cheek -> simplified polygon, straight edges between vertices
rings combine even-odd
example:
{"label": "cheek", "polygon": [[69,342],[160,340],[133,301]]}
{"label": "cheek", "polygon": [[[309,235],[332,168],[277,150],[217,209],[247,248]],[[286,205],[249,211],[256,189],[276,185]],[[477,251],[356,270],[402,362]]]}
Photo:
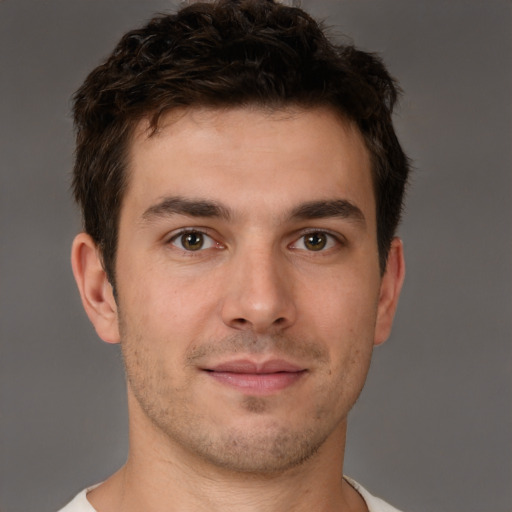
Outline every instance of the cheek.
{"label": "cheek", "polygon": [[309,313],[302,318],[306,319],[300,328],[306,329],[308,324],[315,325],[317,337],[326,347],[330,355],[329,375],[326,382],[330,382],[331,389],[326,392],[332,393],[345,403],[355,401],[364,383],[369,367],[374,344],[378,297],[377,287],[361,280],[342,279],[331,280],[331,284],[317,301],[309,301]]}
{"label": "cheek", "polygon": [[326,282],[329,284],[320,290],[313,288],[306,290],[301,301],[304,317],[308,318],[308,322],[312,322],[316,325],[320,335],[329,339],[340,339],[347,342],[349,338],[356,337],[363,340],[373,336],[376,319],[378,300],[378,286],[363,280],[356,279],[354,275],[346,277],[334,276]]}
{"label": "cheek", "polygon": [[174,331],[179,331],[184,328],[191,329],[198,325],[200,318],[205,315],[200,313],[211,306],[211,287],[205,284],[201,276],[190,279],[182,276],[177,272],[172,273],[163,266],[163,268],[153,268],[135,269],[124,274],[130,276],[119,290],[119,295],[122,299],[124,307],[131,322],[135,321],[146,330],[170,334]]}
{"label": "cheek", "polygon": [[[143,277],[126,283],[120,298],[120,311],[124,319],[122,333],[122,347],[127,369],[135,375],[142,375],[144,379],[159,382],[168,389],[182,386],[183,370],[188,352],[192,346],[205,340],[219,336],[219,322],[215,320],[216,316],[215,312],[218,302],[218,295],[211,283],[205,283],[200,277],[192,280],[177,276],[166,276],[164,272],[147,272]],[[165,395],[167,391],[159,389],[154,392]],[[138,393],[145,393],[142,388]]]}

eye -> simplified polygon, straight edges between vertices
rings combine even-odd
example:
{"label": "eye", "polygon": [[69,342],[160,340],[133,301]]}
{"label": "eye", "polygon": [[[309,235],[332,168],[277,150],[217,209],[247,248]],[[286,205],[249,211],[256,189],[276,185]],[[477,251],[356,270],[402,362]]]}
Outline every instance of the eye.
{"label": "eye", "polygon": [[200,231],[188,230],[177,234],[171,238],[170,243],[179,249],[192,252],[208,249],[219,245],[211,237]]}
{"label": "eye", "polygon": [[335,246],[339,243],[337,239],[332,235],[328,233],[320,231],[313,231],[315,232],[310,232],[300,237],[297,241],[292,244],[291,248],[317,252],[329,249]]}

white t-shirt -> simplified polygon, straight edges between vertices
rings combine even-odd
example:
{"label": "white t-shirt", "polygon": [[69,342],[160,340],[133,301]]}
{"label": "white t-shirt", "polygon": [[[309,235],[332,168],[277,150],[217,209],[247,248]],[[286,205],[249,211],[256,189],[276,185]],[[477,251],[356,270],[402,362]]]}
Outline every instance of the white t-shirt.
{"label": "white t-shirt", "polygon": [[[363,498],[368,508],[369,512],[399,512],[398,510],[382,500],[373,496],[359,484],[353,480],[347,477],[345,478]],[[89,502],[86,497],[87,493],[95,487],[93,486],[82,491],[66,506],[58,512],[96,512],[96,511]]]}

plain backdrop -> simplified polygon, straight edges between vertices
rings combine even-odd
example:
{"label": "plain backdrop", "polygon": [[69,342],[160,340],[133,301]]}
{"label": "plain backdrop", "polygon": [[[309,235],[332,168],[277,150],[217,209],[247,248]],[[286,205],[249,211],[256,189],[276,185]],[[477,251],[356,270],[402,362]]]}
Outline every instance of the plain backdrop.
{"label": "plain backdrop", "polygon": [[[400,79],[405,95],[396,116],[396,127],[415,168],[400,234],[405,242],[408,272],[392,338],[376,351],[367,386],[353,412],[349,428],[345,472],[399,508],[411,512],[511,512],[512,498],[511,216],[511,2],[495,0],[304,0],[301,5],[318,17],[327,19],[333,35],[352,38],[359,47],[381,53],[393,74]],[[81,308],[69,265],[70,242],[81,225],[69,194],[73,147],[70,98],[90,70],[103,59],[126,30],[142,24],[158,11],[169,11],[174,5],[164,0],[0,0],[0,511],[4,512],[53,512],[84,487],[104,479],[124,462],[127,449],[127,419],[123,376],[118,350],[99,341]]]}

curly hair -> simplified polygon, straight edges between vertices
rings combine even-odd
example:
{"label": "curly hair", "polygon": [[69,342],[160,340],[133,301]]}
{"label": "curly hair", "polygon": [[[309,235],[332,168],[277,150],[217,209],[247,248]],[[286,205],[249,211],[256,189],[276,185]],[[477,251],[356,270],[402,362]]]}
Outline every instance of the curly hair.
{"label": "curly hair", "polygon": [[91,72],[74,97],[74,118],[76,130],[76,153],[73,182],[74,196],[81,207],[84,227],[99,247],[107,275],[111,283],[115,283],[115,262],[120,209],[127,182],[127,154],[134,127],[143,119],[148,119],[154,131],[162,114],[179,107],[242,107],[252,105],[278,109],[291,105],[309,108],[327,106],[357,125],[371,156],[372,172],[377,209],[377,236],[381,271],[384,271],[390,244],[400,219],[409,164],[395,134],[391,116],[400,89],[378,57],[349,45],[337,45],[327,38],[321,25],[301,9],[280,4],[272,0],[219,0],[214,2],[194,3],[175,13],[157,16],[142,28],[126,33],[107,60]]}

